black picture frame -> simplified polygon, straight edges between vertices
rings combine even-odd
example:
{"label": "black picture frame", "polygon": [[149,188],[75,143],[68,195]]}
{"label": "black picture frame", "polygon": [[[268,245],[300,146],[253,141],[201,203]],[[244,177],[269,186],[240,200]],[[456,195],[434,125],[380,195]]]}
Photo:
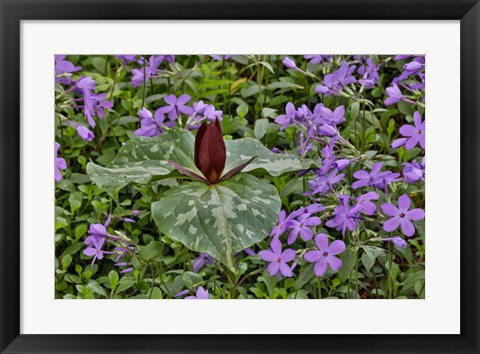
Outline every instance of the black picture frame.
{"label": "black picture frame", "polygon": [[[0,302],[0,353],[225,353],[479,353],[479,235],[480,220],[478,207],[479,195],[479,155],[480,127],[479,123],[480,79],[480,5],[477,0],[298,0],[232,0],[140,0],[109,1],[53,0],[0,0],[1,24],[0,58],[1,62],[0,111]],[[461,335],[197,335],[20,335],[20,181],[21,177],[20,164],[20,21],[25,20],[131,20],[164,19],[194,19],[217,20],[263,19],[394,20],[461,20]],[[445,307],[449,296],[445,293]]]}

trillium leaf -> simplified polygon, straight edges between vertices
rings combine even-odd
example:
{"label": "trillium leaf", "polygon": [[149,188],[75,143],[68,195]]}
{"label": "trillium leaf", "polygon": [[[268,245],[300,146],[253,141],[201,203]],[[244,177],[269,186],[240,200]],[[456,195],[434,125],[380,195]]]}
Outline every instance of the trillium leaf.
{"label": "trillium leaf", "polygon": [[267,237],[276,223],[281,205],[280,197],[275,187],[262,181],[256,177],[246,174],[240,174],[228,180],[215,185],[208,185],[204,183],[195,181],[185,183],[178,187],[164,193],[159,201],[152,204],[152,212],[153,218],[160,231],[172,239],[180,242],[190,249],[194,251],[207,253],[234,271],[233,259],[234,253],[251,246]]}
{"label": "trillium leaf", "polygon": [[[90,178],[94,183],[107,190],[115,190],[123,187],[130,183],[146,184],[153,180],[157,180],[180,175],[167,160],[173,161],[195,173],[201,175],[194,162],[194,136],[188,131],[178,128],[172,128],[159,136],[150,138],[138,137],[132,138],[119,150],[118,154],[106,168],[91,162],[87,164],[87,172]],[[257,156],[243,171],[258,174],[268,174],[275,177],[290,172],[309,168],[315,164],[309,159],[301,159],[296,155],[285,153],[275,154],[268,149],[259,141],[251,137],[225,141],[227,153],[226,165],[223,174]]]}
{"label": "trillium leaf", "polygon": [[158,179],[165,178],[171,175],[176,170],[167,160],[172,160],[196,173],[202,175],[195,166],[193,161],[194,139],[190,133],[184,130],[178,129],[170,129],[163,134],[156,137],[136,137],[131,139],[119,150],[118,154],[111,163],[107,167],[103,167],[91,162],[87,164],[87,172],[91,180],[96,184],[108,190],[115,190],[123,187],[130,183],[147,184],[153,179]]}

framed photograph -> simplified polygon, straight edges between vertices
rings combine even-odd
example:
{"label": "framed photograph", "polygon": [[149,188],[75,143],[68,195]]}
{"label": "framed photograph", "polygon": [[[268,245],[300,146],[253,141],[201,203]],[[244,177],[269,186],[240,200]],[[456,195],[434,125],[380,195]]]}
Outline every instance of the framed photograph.
{"label": "framed photograph", "polygon": [[478,173],[480,26],[480,5],[475,0],[389,1],[174,1],[1,1],[1,59],[0,287],[0,353],[212,353],[479,353]]}

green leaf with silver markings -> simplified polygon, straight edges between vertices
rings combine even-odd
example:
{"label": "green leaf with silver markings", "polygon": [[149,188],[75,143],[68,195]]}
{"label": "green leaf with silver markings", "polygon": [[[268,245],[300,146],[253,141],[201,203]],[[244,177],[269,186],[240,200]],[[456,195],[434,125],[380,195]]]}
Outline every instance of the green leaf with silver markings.
{"label": "green leaf with silver markings", "polygon": [[153,218],[160,231],[172,239],[180,242],[190,249],[194,251],[207,253],[234,271],[233,254],[251,246],[267,237],[277,221],[281,206],[280,198],[275,187],[249,174],[240,174],[215,186],[196,181],[184,184],[165,193],[159,201],[152,204],[152,212]]}
{"label": "green leaf with silver markings", "polygon": [[[132,138],[119,150],[118,154],[106,168],[91,162],[87,164],[87,173],[91,180],[99,186],[107,190],[117,190],[131,183],[146,184],[152,181],[170,177],[179,177],[180,175],[166,160],[172,160],[196,173],[201,175],[200,171],[195,167],[193,154],[194,150],[194,136],[188,131],[178,128],[172,128],[160,136],[149,138],[140,137]],[[285,153],[275,154],[268,149],[259,141],[252,138],[237,139],[225,141],[227,153],[226,165],[223,173],[225,173],[256,155],[257,156],[248,166],[244,168],[242,172],[251,172],[257,175],[267,174],[276,177],[286,173],[309,168],[314,165],[313,160],[307,159],[301,159],[296,155]]]}

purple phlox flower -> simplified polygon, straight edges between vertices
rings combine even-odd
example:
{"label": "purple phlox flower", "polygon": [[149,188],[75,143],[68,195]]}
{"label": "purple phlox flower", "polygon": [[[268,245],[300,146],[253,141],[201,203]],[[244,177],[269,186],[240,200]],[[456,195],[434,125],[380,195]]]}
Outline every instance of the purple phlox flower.
{"label": "purple phlox flower", "polygon": [[308,196],[318,194],[318,193],[323,194],[330,190],[334,193],[333,185],[341,181],[345,175],[343,173],[337,175],[338,171],[336,168],[330,174],[318,177],[314,180],[308,182],[309,188],[312,190],[307,192],[303,195]]}
{"label": "purple phlox flower", "polygon": [[[80,66],[76,66],[69,61],[65,60],[65,55],[55,55],[55,83],[61,83],[67,85],[71,84],[72,80],[70,73],[78,71],[82,69]],[[61,76],[63,77],[56,77]]]}
{"label": "purple phlox flower", "polygon": [[194,113],[193,109],[185,104],[192,98],[187,94],[183,94],[177,98],[175,95],[172,94],[165,97],[164,100],[168,105],[158,109],[163,113],[168,113],[168,117],[170,120],[174,120],[180,116],[180,112],[185,114],[189,116]]}
{"label": "purple phlox flower", "polygon": [[402,72],[398,78],[399,83],[400,82],[404,81],[413,75],[417,74],[419,70],[421,70],[424,66],[424,58],[422,57],[415,57],[412,62],[408,63],[403,66],[404,71]]}
{"label": "purple phlox flower", "polygon": [[375,84],[375,83],[380,84],[380,77],[378,73],[378,71],[382,64],[379,64],[377,67],[374,63],[371,58],[367,58],[366,60],[366,64],[362,66],[359,67],[357,71],[361,76],[362,74],[362,79],[359,80],[359,83],[363,85],[368,88],[372,88]]}
{"label": "purple phlox flower", "polygon": [[65,159],[61,157],[58,157],[58,151],[60,147],[60,143],[55,142],[54,147],[55,161],[54,176],[56,181],[59,182],[62,180],[62,176],[60,172],[60,170],[64,170],[68,167],[67,166]]}
{"label": "purple phlox flower", "polygon": [[343,86],[351,84],[356,82],[355,78],[352,74],[355,70],[357,66],[350,66],[345,60],[339,69],[330,74],[326,75],[324,79],[324,83],[328,86],[339,90],[343,88]]}
{"label": "purple phlox flower", "polygon": [[276,117],[275,119],[275,123],[280,124],[280,130],[283,130],[294,122],[296,117],[296,110],[294,105],[290,102],[288,102],[285,109],[286,113],[285,115],[281,115]]}
{"label": "purple phlox flower", "polygon": [[286,217],[286,211],[282,210],[279,215],[277,224],[273,229],[270,234],[270,236],[272,236],[275,238],[277,238],[283,234],[287,229],[286,223],[291,219],[291,216]]}
{"label": "purple phlox flower", "polygon": [[233,56],[231,55],[210,55],[210,57],[218,61],[222,60],[222,56],[223,58],[223,60],[228,60]]}
{"label": "purple phlox flower", "polygon": [[188,296],[184,299],[207,299],[209,298],[209,294],[207,289],[206,291],[203,287],[199,287],[196,292],[196,295],[194,296]]}
{"label": "purple phlox flower", "polygon": [[78,124],[72,121],[67,121],[68,124],[75,128],[78,134],[82,139],[86,141],[90,141],[95,137],[93,132],[91,132],[88,128]]}
{"label": "purple phlox flower", "polygon": [[285,57],[282,62],[288,69],[295,69],[296,67],[296,63],[290,58],[289,57]]}
{"label": "purple phlox flower", "polygon": [[203,101],[204,100],[200,100],[200,101],[193,103],[192,107],[194,112],[198,114],[203,114],[204,111],[207,106]]}
{"label": "purple phlox flower", "polygon": [[355,71],[356,67],[355,65],[351,66],[344,60],[340,68],[330,74],[325,75],[323,82],[324,86],[320,85],[315,88],[315,91],[318,93],[327,95],[332,94],[338,95],[340,90],[342,90],[344,86],[354,83],[357,81],[352,74]]}
{"label": "purple phlox flower", "polygon": [[114,253],[116,254],[115,261],[116,262],[118,262],[120,258],[124,257],[129,251],[133,251],[136,249],[132,246],[129,246],[131,245],[127,242],[123,240],[123,242],[122,240],[123,246],[118,246],[114,248]]}
{"label": "purple phlox flower", "polygon": [[334,166],[335,158],[333,151],[334,147],[335,140],[331,138],[329,144],[322,148],[322,167],[316,172],[320,175],[324,175]]}
{"label": "purple phlox flower", "polygon": [[107,100],[105,92],[99,95],[92,94],[88,89],[84,89],[83,92],[84,98],[83,96],[84,104],[84,114],[88,121],[91,127],[94,128],[96,124],[93,118],[95,114],[101,119],[105,118],[104,117],[104,109],[109,109],[113,108],[113,103]]}
{"label": "purple phlox flower", "polygon": [[413,83],[409,84],[410,88],[413,90],[417,90],[424,89],[425,87],[425,74],[421,72],[418,72],[417,75],[420,79],[420,82],[418,83]]}
{"label": "purple phlox flower", "polygon": [[158,60],[160,60],[160,63],[164,62],[168,62],[172,64],[175,64],[175,55],[160,55]]}
{"label": "purple phlox flower", "polygon": [[200,253],[198,257],[194,259],[192,266],[193,270],[193,272],[197,273],[205,264],[214,264],[215,262],[213,258],[209,255],[206,253]]}
{"label": "purple phlox flower", "polygon": [[120,274],[124,274],[128,273],[133,272],[134,268],[132,267],[128,268],[127,268],[121,271]]}
{"label": "purple phlox flower", "polygon": [[243,252],[248,253],[246,254],[252,257],[258,256],[257,255],[251,248],[247,248],[243,250],[245,251]]}
{"label": "purple phlox flower", "polygon": [[291,261],[295,258],[295,251],[292,249],[285,249],[282,253],[282,244],[278,238],[273,238],[270,244],[270,249],[260,251],[258,254],[263,261],[269,262],[267,269],[270,275],[280,277],[282,275],[286,277],[290,277],[294,275],[287,263]]}
{"label": "purple phlox flower", "polygon": [[307,125],[311,125],[310,120],[314,117],[313,114],[307,105],[303,104],[297,109],[295,116],[296,120],[303,123]]}
{"label": "purple phlox flower", "polygon": [[[132,69],[132,84],[134,88],[138,86],[144,82],[149,80],[153,76],[157,73],[158,67],[165,59],[165,56],[150,56],[148,63],[145,68],[137,69],[138,68]],[[140,64],[143,65],[143,59]],[[145,79],[144,76],[144,70],[145,72]]]}
{"label": "purple phlox flower", "polygon": [[93,256],[92,265],[93,267],[93,265],[97,259],[101,259],[100,260],[104,258],[104,253],[109,253],[111,252],[106,252],[101,249],[105,241],[105,238],[101,238],[97,239],[94,238],[93,240],[83,252],[86,256]]}
{"label": "purple phlox flower", "polygon": [[386,242],[391,242],[397,247],[403,249],[407,247],[407,243],[402,237],[398,236],[395,236],[391,238],[382,238],[381,241]]}
{"label": "purple phlox flower", "polygon": [[[88,232],[88,236],[85,240],[84,243],[88,245],[93,245],[100,240],[104,241],[107,236],[116,239],[118,239],[118,237],[114,236],[108,234],[107,228],[110,223],[111,219],[111,215],[110,214],[104,224],[97,223],[91,224],[90,225]],[[103,241],[102,244],[103,246]]]}
{"label": "purple phlox flower", "polygon": [[222,117],[223,111],[220,110],[216,110],[214,105],[210,104],[209,104],[205,106],[203,113],[204,117],[208,119],[209,121],[214,122],[216,118],[217,119],[221,122],[223,119]]}
{"label": "purple phlox flower", "polygon": [[415,228],[411,220],[420,220],[424,218],[425,214],[423,210],[418,208],[410,210],[411,200],[406,193],[405,195],[400,196],[398,200],[398,208],[390,203],[386,203],[381,206],[383,213],[392,217],[384,223],[383,228],[386,232],[391,232],[395,230],[400,226],[404,235],[409,237],[413,236],[415,232]]}
{"label": "purple phlox flower", "polygon": [[120,217],[120,221],[126,222],[129,223],[134,223],[137,221],[131,218],[126,217],[122,217],[121,219]]}
{"label": "purple phlox flower", "polygon": [[395,182],[401,181],[400,174],[401,173],[394,173],[390,171],[386,171],[386,172],[379,174],[377,179],[374,185],[376,188],[383,189],[388,196],[388,190],[388,184]]}
{"label": "purple phlox flower", "polygon": [[334,218],[326,222],[325,225],[331,228],[335,228],[337,231],[341,231],[344,237],[347,227],[350,231],[354,231],[359,221],[360,206],[356,205],[349,209],[349,197],[346,195],[342,196],[338,196],[341,203],[340,205],[335,207],[334,212]]}
{"label": "purple phlox flower", "polygon": [[360,211],[361,211],[368,215],[372,215],[375,214],[376,210],[376,205],[370,200],[378,200],[379,198],[378,194],[377,193],[372,191],[362,195],[356,198],[357,205],[360,207]]}
{"label": "purple phlox flower", "polygon": [[387,106],[398,102],[404,99],[403,95],[398,86],[394,83],[391,87],[386,88],[387,95],[390,96],[384,101],[384,105]]}
{"label": "purple phlox flower", "polygon": [[325,210],[325,207],[321,204],[317,203],[313,203],[305,207],[302,207],[295,211],[290,214],[289,218],[296,218],[297,216],[304,215],[310,216],[318,213]]}
{"label": "purple phlox flower", "polygon": [[94,106],[98,117],[101,119],[105,118],[104,117],[104,109],[109,109],[113,108],[113,102],[110,101],[106,99],[106,93],[103,93],[99,95],[95,95],[91,98],[96,101]]}
{"label": "purple phlox flower", "polygon": [[272,152],[278,154],[282,152],[282,150],[278,149],[280,148],[274,147],[271,149]]}
{"label": "purple phlox flower", "polygon": [[135,209],[131,211],[131,212],[133,216],[137,216],[142,212],[139,210],[135,210]]}
{"label": "purple phlox flower", "polygon": [[342,265],[342,261],[336,256],[344,252],[346,247],[344,242],[340,240],[336,240],[329,244],[328,236],[325,234],[318,234],[315,238],[315,242],[319,250],[311,250],[305,253],[304,258],[307,261],[311,263],[315,263],[314,270],[315,274],[319,277],[325,274],[329,265],[333,271],[338,271]]}
{"label": "purple phlox flower", "polygon": [[175,125],[175,122],[165,122],[165,118],[164,114],[161,109],[157,109],[154,118],[151,112],[145,108],[143,108],[137,113],[141,119],[141,128],[138,129],[133,133],[138,136],[148,137],[152,137],[157,136],[163,133],[166,128],[169,128]]}
{"label": "purple phlox flower", "polygon": [[423,157],[421,164],[416,161],[412,161],[412,163],[403,163],[404,168],[402,172],[404,179],[406,183],[414,183],[425,180],[425,157]]}
{"label": "purple phlox flower", "polygon": [[321,107],[319,110],[318,122],[319,121],[322,123],[330,125],[335,126],[344,122],[345,120],[344,116],[345,114],[345,109],[343,105],[342,105],[338,107],[333,111],[325,107]]}
{"label": "purple phlox flower", "polygon": [[296,219],[292,219],[287,222],[285,226],[291,230],[287,240],[287,244],[290,245],[294,243],[299,235],[304,241],[308,241],[312,239],[313,235],[312,226],[316,226],[321,223],[321,219],[318,217],[313,217],[308,214],[300,214]]}
{"label": "purple phlox flower", "polygon": [[373,165],[370,173],[364,170],[358,170],[352,175],[359,180],[352,183],[352,188],[357,189],[364,186],[375,186],[378,181],[383,177],[388,175],[388,172],[380,172],[383,165],[382,161],[374,164]]}
{"label": "purple phlox flower", "polygon": [[126,64],[129,62],[135,62],[136,60],[136,55],[116,55],[116,58],[122,61],[124,66]]}
{"label": "purple phlox flower", "polygon": [[81,90],[88,90],[92,91],[96,89],[96,84],[92,77],[88,76],[81,76],[75,83],[75,87]]}
{"label": "purple phlox flower", "polygon": [[94,138],[94,134],[87,128],[83,126],[79,125],[78,125],[76,129],[78,134],[82,139],[86,141],[90,141]]}
{"label": "purple phlox flower", "polygon": [[305,140],[305,134],[302,132],[301,131],[299,138],[299,144],[300,148],[299,151],[300,155],[304,155],[305,154],[313,148],[313,143],[310,142],[308,136]]}
{"label": "purple phlox flower", "polygon": [[189,289],[185,289],[187,290],[183,290],[178,293],[173,296],[175,297],[179,297],[187,295],[190,291]]}
{"label": "purple phlox flower", "polygon": [[324,61],[330,61],[332,57],[332,55],[306,55],[305,54],[304,59],[310,59],[310,64],[317,64],[321,62],[324,63]]}
{"label": "purple phlox flower", "polygon": [[408,124],[404,125],[400,128],[400,134],[404,137],[396,140],[392,142],[391,146],[395,149],[403,145],[404,145],[407,150],[410,150],[418,144],[425,150],[425,123],[422,119],[420,113],[417,111],[413,114],[414,126]]}
{"label": "purple phlox flower", "polygon": [[413,55],[396,55],[393,59],[394,61],[403,60],[410,58]]}

